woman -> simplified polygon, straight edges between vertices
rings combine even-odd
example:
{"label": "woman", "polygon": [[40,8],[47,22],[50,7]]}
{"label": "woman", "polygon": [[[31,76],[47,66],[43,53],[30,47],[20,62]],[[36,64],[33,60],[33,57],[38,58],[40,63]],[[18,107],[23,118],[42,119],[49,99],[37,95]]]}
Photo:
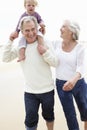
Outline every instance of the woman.
{"label": "woman", "polygon": [[58,95],[63,108],[63,109],[67,123],[68,127],[69,130],[79,130],[79,127],[76,115],[75,106],[74,107],[73,96],[75,100],[79,111],[80,112],[81,120],[84,121],[85,121],[84,130],[87,130],[87,85],[84,80],[83,75],[84,77],[84,49],[83,45],[78,42],[80,29],[79,25],[77,23],[67,20],[66,20],[60,30],[61,34],[62,42],[60,43],[56,42],[55,47],[56,47],[56,51],[58,56],[59,62],[58,66],[56,68],[56,83]]}

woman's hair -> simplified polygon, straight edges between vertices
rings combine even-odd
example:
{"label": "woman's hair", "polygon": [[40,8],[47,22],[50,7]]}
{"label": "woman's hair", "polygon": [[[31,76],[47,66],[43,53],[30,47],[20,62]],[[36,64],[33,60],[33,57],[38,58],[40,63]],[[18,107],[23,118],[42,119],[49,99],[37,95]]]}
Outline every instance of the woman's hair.
{"label": "woman's hair", "polygon": [[35,0],[24,0],[24,6],[25,6],[27,2],[31,2],[30,3],[35,5],[36,7],[38,4],[39,3]]}
{"label": "woman's hair", "polygon": [[79,39],[80,27],[78,23],[74,21],[66,20],[64,21],[66,22],[69,29],[73,34],[73,38],[74,40],[78,40]]}
{"label": "woman's hair", "polygon": [[27,23],[33,21],[35,25],[36,29],[38,29],[38,24],[36,18],[33,16],[26,16],[22,18],[19,24],[19,28],[22,32],[24,23]]}

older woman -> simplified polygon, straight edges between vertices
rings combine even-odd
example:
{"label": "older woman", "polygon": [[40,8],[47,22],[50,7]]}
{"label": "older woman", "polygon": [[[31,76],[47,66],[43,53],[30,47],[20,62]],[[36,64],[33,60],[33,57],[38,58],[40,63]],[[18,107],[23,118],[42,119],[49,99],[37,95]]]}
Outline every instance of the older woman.
{"label": "older woman", "polygon": [[[80,28],[78,24],[72,21],[67,20],[65,21],[64,21],[63,25],[60,30],[61,32],[61,38],[63,39],[62,42],[57,42],[59,41],[53,42],[53,44],[54,46],[57,54],[59,63],[56,68],[56,83],[58,95],[63,108],[63,109],[66,119],[68,127],[69,130],[79,130],[79,127],[76,115],[75,107],[74,105],[73,98],[74,96],[79,112],[80,112],[80,116],[82,121],[85,121],[84,126],[84,130],[87,130],[87,84],[85,83],[84,76],[84,49],[83,45],[78,42],[79,36]],[[38,49],[41,55],[44,51],[44,48],[42,44],[38,44]]]}
{"label": "older woman", "polygon": [[79,130],[79,127],[76,115],[75,106],[74,107],[73,96],[75,100],[79,111],[80,112],[81,120],[84,121],[85,121],[85,128],[83,129],[87,130],[87,85],[84,80],[84,49],[83,45],[78,42],[79,36],[80,28],[78,24],[72,21],[66,20],[63,24],[60,30],[61,34],[62,42],[58,43],[57,41],[55,45],[57,54],[58,54],[59,64],[56,68],[56,83],[58,95],[63,108],[63,109],[67,123],[68,127],[69,130]]}

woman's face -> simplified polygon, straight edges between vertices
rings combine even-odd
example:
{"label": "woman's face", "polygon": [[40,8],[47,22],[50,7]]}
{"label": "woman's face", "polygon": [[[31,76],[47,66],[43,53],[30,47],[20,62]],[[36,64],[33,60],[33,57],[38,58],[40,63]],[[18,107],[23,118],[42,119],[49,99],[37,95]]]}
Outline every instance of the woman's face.
{"label": "woman's face", "polygon": [[67,39],[68,40],[72,35],[72,33],[68,27],[68,24],[66,23],[64,23],[60,29],[61,35],[60,35],[62,39]]}

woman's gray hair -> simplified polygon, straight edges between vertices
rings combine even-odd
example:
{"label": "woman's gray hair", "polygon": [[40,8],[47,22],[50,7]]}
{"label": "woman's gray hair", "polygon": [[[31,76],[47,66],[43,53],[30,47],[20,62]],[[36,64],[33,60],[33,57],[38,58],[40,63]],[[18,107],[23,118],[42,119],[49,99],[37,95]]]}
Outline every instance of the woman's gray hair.
{"label": "woman's gray hair", "polygon": [[67,25],[71,32],[73,32],[73,38],[74,40],[78,40],[79,38],[80,31],[80,27],[78,23],[74,21],[66,20],[67,21]]}
{"label": "woman's gray hair", "polygon": [[35,26],[38,30],[38,26],[37,19],[33,16],[27,16],[23,17],[20,21],[19,26],[18,28],[22,31],[23,31],[23,24],[29,22],[33,21],[35,24]]}

